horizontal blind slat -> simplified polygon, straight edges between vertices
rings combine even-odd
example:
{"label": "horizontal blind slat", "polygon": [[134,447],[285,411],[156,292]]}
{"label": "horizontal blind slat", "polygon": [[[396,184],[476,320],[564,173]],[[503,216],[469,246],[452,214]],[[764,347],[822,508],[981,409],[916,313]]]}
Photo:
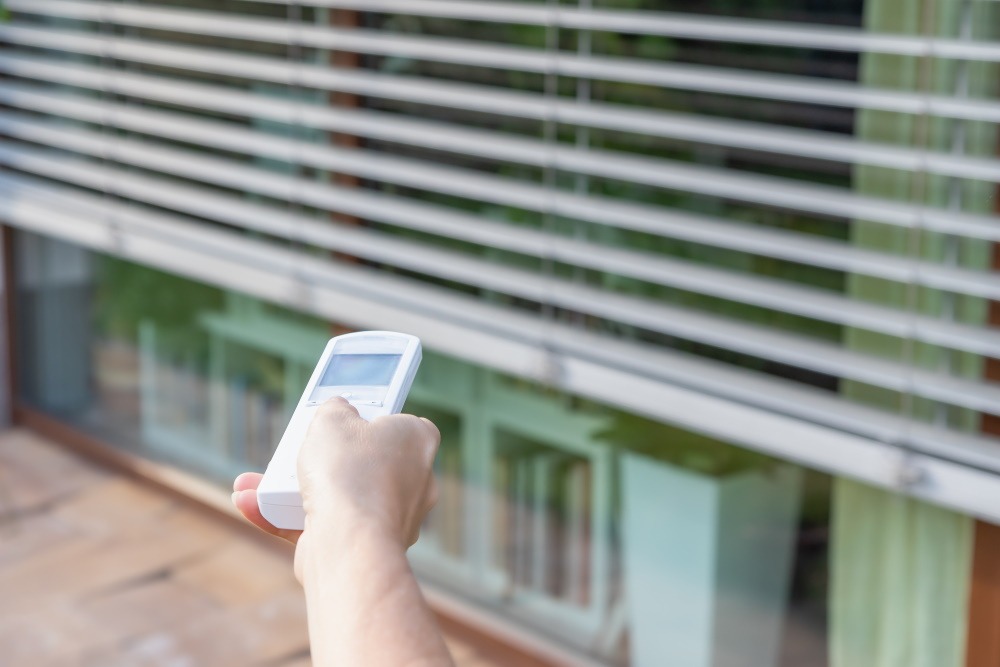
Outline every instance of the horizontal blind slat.
{"label": "horizontal blind slat", "polygon": [[[1000,409],[1000,388],[914,370],[894,363],[858,355],[838,347],[761,329],[755,326],[649,303],[629,297],[616,297],[604,291],[598,293],[565,284],[558,289],[542,289],[546,300],[567,308],[685,338],[755,356],[873,384],[898,391],[912,391],[929,398],[989,412]],[[178,173],[201,170],[190,177],[216,181],[222,184],[231,179],[232,187],[243,188],[249,184],[249,174],[204,158],[195,163],[181,152],[162,149],[140,142],[117,141],[110,157],[140,163],[159,153],[167,158],[164,162],[173,162]],[[29,122],[36,140],[50,134],[58,145],[99,155],[108,155],[106,142],[100,134],[88,140],[85,135],[56,128],[41,128]],[[291,198],[290,186],[262,171],[255,184],[259,191],[276,197]],[[506,288],[511,289],[524,279],[519,277],[517,281],[507,283]],[[0,127],[7,127],[11,124],[4,118]],[[10,155],[9,151],[0,149],[0,154]]]}
{"label": "horizontal blind slat", "polygon": [[[197,138],[208,137],[217,141],[229,137],[221,148],[242,150],[267,139],[272,149],[267,155],[282,159],[296,154],[296,149],[288,144],[286,140],[260,136],[255,132],[235,129],[226,125],[193,121],[185,117],[136,109],[118,105],[113,107],[83,99],[43,94],[21,87],[6,87],[0,91],[0,98],[6,103],[54,113],[71,111],[72,117],[95,122],[111,122],[126,128],[149,132],[159,131],[175,138],[192,140],[192,135],[174,132],[177,124],[203,126]],[[986,274],[947,270],[936,272],[932,264],[919,267],[921,275],[926,276],[935,286],[965,290],[985,296],[996,296],[998,284],[997,278]],[[912,265],[905,260],[896,260],[900,266],[900,279],[910,279],[914,271]],[[892,262],[890,257],[878,256],[875,263]],[[780,235],[776,237],[764,237],[770,241],[786,239]],[[743,228],[735,227],[728,231],[741,233]],[[138,123],[127,123],[127,118],[138,119]],[[455,178],[447,178],[442,183],[452,182]],[[537,203],[544,194],[538,191]],[[448,175],[454,177],[457,172],[451,171]]]}
{"label": "horizontal blind slat", "polygon": [[[989,61],[1000,61],[1000,44],[967,40],[917,37],[887,33],[875,33],[848,28],[787,21],[783,22],[653,11],[586,9],[565,4],[553,7],[499,2],[466,2],[451,0],[304,0],[298,5],[463,20],[548,26],[572,29],[666,36],[677,38],[826,50]],[[292,4],[293,0],[251,0],[262,3]]]}
{"label": "horizontal blind slat", "polygon": [[[898,281],[914,281],[927,286],[990,298],[998,298],[996,281],[992,276],[921,262],[914,264],[911,260],[802,236],[741,226],[699,215],[686,224],[672,226],[666,219],[658,232],[666,236],[799,262],[872,275]],[[289,122],[308,120],[311,115],[336,117],[340,112],[324,109],[304,109],[301,105],[225,91],[216,87],[119,72],[111,79],[98,69],[0,56],[0,70],[21,76],[43,76],[51,80],[186,105]],[[316,121],[318,127],[331,127]],[[503,242],[498,236],[493,242]]]}
{"label": "horizontal blind slat", "polygon": [[[145,238],[129,233],[124,242],[108,229],[106,213],[88,220],[76,206],[59,216],[46,187],[44,199],[24,203],[21,188],[0,199],[0,209],[17,224],[59,235],[71,241],[147,263],[225,287],[236,288],[244,263],[226,265],[221,271],[209,272],[237,248],[257,247],[257,255],[268,256],[272,263],[258,278],[243,281],[250,287],[255,296],[284,303],[284,292],[299,292],[283,275],[302,275],[290,267],[316,268],[314,285],[334,290],[302,304],[303,308],[320,316],[334,316],[319,305],[352,313],[358,325],[378,328],[379,316],[401,323],[433,343],[435,336],[458,336],[467,343],[451,349],[475,362],[531,377],[540,374],[542,348],[537,348],[537,361],[525,363],[526,351],[516,345],[545,345],[545,334],[530,338],[539,329],[525,317],[470,300],[448,297],[392,277],[371,274],[354,281],[356,291],[344,287],[351,274],[362,272],[354,267],[323,265],[321,274],[314,258],[276,249],[229,233],[208,231],[199,226],[169,222]],[[790,420],[769,410],[754,410],[724,401],[695,406],[674,397],[660,396],[648,384],[639,391],[627,382],[644,382],[648,376],[626,371],[613,383],[611,378],[577,377],[573,363],[601,363],[600,354],[608,348],[594,335],[580,348],[590,352],[581,358],[571,354],[564,356],[566,390],[675,422],[707,434],[823,469],[891,486],[899,484],[898,463],[884,467],[878,463],[880,456],[892,457],[896,448],[867,440],[884,451],[873,459],[835,439],[816,437],[822,433],[844,438],[844,434],[823,429],[812,433],[778,428]],[[645,369],[670,368],[669,355],[645,353],[633,344],[626,358],[643,361]],[[449,314],[464,322],[491,309],[476,327],[461,335],[451,317],[442,317],[440,309],[448,299],[459,304]],[[962,480],[966,496],[948,499],[966,510],[983,497],[982,490],[970,488],[968,480]],[[940,480],[908,491],[934,495],[935,502],[941,502]],[[496,341],[480,340],[504,323],[514,324],[514,330],[502,334]],[[655,396],[649,407],[622,402],[638,394]],[[589,334],[562,326],[570,340],[585,339]],[[128,221],[147,228],[158,216],[154,215]],[[406,315],[407,304],[420,304],[420,315]],[[747,414],[758,415],[769,423],[747,423]],[[147,242],[162,243],[144,255],[142,249]],[[709,396],[693,391],[692,399],[704,401]],[[607,395],[589,393],[596,387],[607,389]],[[700,415],[711,419],[713,423],[694,422]],[[735,432],[718,432],[720,422]],[[545,332],[562,325],[545,323]],[[763,435],[764,441],[752,441],[755,434]],[[929,456],[921,465],[940,460]],[[410,298],[400,301],[394,298],[401,293]],[[98,233],[82,229],[87,226],[98,228]],[[725,410],[730,406],[738,411],[732,415]],[[963,453],[963,448],[956,447],[948,451]],[[10,176],[0,174],[0,185]],[[802,449],[804,440],[814,445]],[[199,255],[186,262],[193,252]]]}
{"label": "horizontal blind slat", "polygon": [[310,26],[277,24],[267,20],[235,17],[218,13],[131,7],[106,3],[79,3],[72,0],[15,0],[18,11],[205,35],[355,52],[366,54],[420,59],[466,65],[616,81],[679,89],[844,107],[870,108],[912,114],[924,114],[1000,123],[1000,105],[991,101],[865,88],[851,83],[788,75],[755,73],[698,65],[655,63],[632,59],[603,57],[583,57],[563,52],[552,54],[531,48],[491,45],[449,38],[414,37],[362,29],[315,28]]}
{"label": "horizontal blind slat", "polygon": [[[486,87],[346,71],[334,72],[325,67],[305,66],[314,74],[308,78],[308,85],[327,85],[340,91],[541,120],[549,119],[566,123],[781,154],[939,174],[963,178],[1000,182],[1000,161],[870,143],[830,133],[796,129],[732,120],[718,120],[694,115],[640,110],[624,106],[592,102],[581,104],[560,100],[553,102],[538,94],[503,91]],[[21,76],[65,83],[244,114],[258,114],[295,105],[190,82],[181,82],[117,71],[111,76],[101,68],[0,54],[0,71]],[[263,71],[257,58],[244,61],[237,73],[254,79],[272,71],[269,80],[285,83],[296,78],[305,78],[300,67],[272,59]],[[217,53],[195,50],[203,71],[234,74],[233,64],[214,69],[212,63]],[[294,119],[290,114],[278,113],[279,118]],[[242,100],[254,100],[248,107]],[[283,73],[275,78],[275,69]]]}
{"label": "horizontal blind slat", "polygon": [[[214,121],[197,120],[178,114],[133,110],[122,104],[103,109],[96,103],[46,97],[48,105],[58,105],[66,112],[97,123],[111,122],[125,128],[242,152],[251,149],[286,162],[304,162],[316,167],[470,198],[515,205],[542,211],[550,210],[594,221],[594,212],[586,213],[587,205],[600,205],[604,211],[613,206],[628,206],[605,198],[549,192],[547,188],[422,161],[361,151],[334,150],[276,137]],[[858,218],[908,228],[919,227],[1000,242],[1000,225],[995,217],[954,212],[859,195],[827,186],[797,184],[786,179],[728,172],[724,170],[590,152],[575,149],[553,148],[546,152],[538,143],[484,132],[464,130],[462,135],[469,144],[472,137],[488,139],[479,143],[482,150],[494,150],[508,155],[520,146],[517,156],[538,165],[613,177],[653,185],[848,218]],[[440,143],[433,132],[412,134],[416,140]],[[7,98],[14,100],[15,93],[12,89]],[[38,105],[43,96],[35,96]]]}
{"label": "horizontal blind slat", "polygon": [[[388,195],[336,187],[307,184],[286,177],[265,195],[296,191],[301,203],[323,206],[344,214],[359,216],[500,249],[542,257],[686,290],[823,320],[860,327],[899,337],[914,335],[920,340],[1000,357],[1000,335],[979,328],[953,324],[859,302],[835,294],[744,274],[736,274],[658,255],[605,247],[488,221],[440,207]],[[383,254],[388,240],[367,247],[360,239],[349,247],[344,245],[354,232],[319,223],[307,217],[225,195],[169,183],[102,166],[61,164],[56,158],[13,147],[5,152],[6,161],[46,176],[70,180],[80,186],[110,190],[115,194],[323,247],[451,279],[460,278],[438,272],[434,263],[415,266],[402,252],[389,257]],[[257,170],[215,160],[202,169],[228,174],[219,184],[253,183],[262,178]]]}

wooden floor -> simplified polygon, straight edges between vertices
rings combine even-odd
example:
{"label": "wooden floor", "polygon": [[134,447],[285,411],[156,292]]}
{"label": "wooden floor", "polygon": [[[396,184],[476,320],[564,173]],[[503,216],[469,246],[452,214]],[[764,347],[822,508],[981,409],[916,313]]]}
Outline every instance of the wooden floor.
{"label": "wooden floor", "polygon": [[[249,537],[224,518],[214,516],[176,498],[81,459],[27,431],[15,430],[0,434],[0,664],[4,667],[173,667],[232,666],[306,667],[309,663],[303,595],[291,572],[290,556]],[[512,663],[493,648],[478,647],[466,639],[451,635],[447,638],[459,666],[487,667]]]}

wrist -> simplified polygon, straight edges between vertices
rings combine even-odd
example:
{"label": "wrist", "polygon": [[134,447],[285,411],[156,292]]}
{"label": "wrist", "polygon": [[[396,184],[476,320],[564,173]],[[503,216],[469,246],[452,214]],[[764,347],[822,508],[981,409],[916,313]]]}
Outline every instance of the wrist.
{"label": "wrist", "polygon": [[396,542],[404,552],[405,548],[398,522],[383,502],[373,500],[362,493],[342,491],[335,486],[325,488],[311,488],[303,493],[303,508],[305,515],[305,529],[310,530],[330,543],[330,546],[340,548],[354,540],[356,536],[364,536],[369,538],[380,537]]}
{"label": "wrist", "polygon": [[405,560],[405,547],[396,535],[382,523],[355,512],[322,511],[306,514],[303,537],[298,544],[296,558],[301,581],[314,580],[327,575],[335,575],[338,569],[349,569],[359,561],[363,562],[384,563],[396,556]]}

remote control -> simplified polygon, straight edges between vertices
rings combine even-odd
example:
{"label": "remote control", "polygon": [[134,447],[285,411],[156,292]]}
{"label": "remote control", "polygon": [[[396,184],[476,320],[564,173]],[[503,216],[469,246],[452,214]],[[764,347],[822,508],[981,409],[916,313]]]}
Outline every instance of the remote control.
{"label": "remote control", "polygon": [[343,397],[356,407],[363,418],[369,421],[379,416],[399,413],[409,392],[422,356],[419,338],[410,335],[381,331],[348,333],[331,339],[319,360],[266,470],[257,491],[258,504],[264,518],[278,528],[302,530],[304,522],[304,515],[297,477],[297,457],[308,427],[319,405],[333,397]]}

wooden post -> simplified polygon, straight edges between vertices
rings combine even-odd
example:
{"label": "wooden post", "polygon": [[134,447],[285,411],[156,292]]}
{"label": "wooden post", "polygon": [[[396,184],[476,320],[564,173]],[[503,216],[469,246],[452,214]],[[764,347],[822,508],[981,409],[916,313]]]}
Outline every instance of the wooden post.
{"label": "wooden post", "polygon": [[[329,16],[330,25],[339,29],[350,29],[360,27],[360,12],[352,10],[333,9]],[[332,67],[342,69],[354,69],[359,67],[361,63],[360,55],[354,52],[332,51],[329,55],[329,62]],[[334,107],[357,108],[361,102],[359,95],[332,90],[328,97],[329,104]],[[330,133],[331,141],[334,146],[356,149],[361,146],[361,140],[358,136],[340,133]],[[330,177],[333,183],[342,187],[352,188],[360,186],[360,179],[355,175],[331,172]],[[331,214],[331,219],[341,224],[360,226],[364,223],[357,217],[335,212]],[[351,263],[360,263],[358,257],[333,251],[333,256],[340,261]],[[333,322],[331,327],[334,336],[348,333],[353,330]]]}
{"label": "wooden post", "polygon": [[975,539],[969,607],[969,614],[966,659],[966,667],[1000,667],[1000,526],[977,520],[975,527]]}
{"label": "wooden post", "polygon": [[[360,12],[352,10],[341,10],[337,9],[331,11],[329,19],[331,26],[340,29],[349,29],[358,28],[360,24]],[[331,51],[329,58],[330,65],[335,68],[342,69],[354,69],[359,67],[361,63],[360,55],[353,52]],[[334,107],[357,108],[361,103],[360,97],[356,94],[333,91],[328,96],[330,105]],[[351,149],[355,149],[361,146],[361,140],[358,136],[339,133],[330,133],[331,141],[334,145]],[[346,187],[358,187],[360,180],[357,176],[339,173],[333,173],[330,178],[334,183]],[[356,225],[361,225],[361,220],[355,217],[334,213],[333,218],[338,221]]]}
{"label": "wooden post", "polygon": [[[970,589],[969,614],[966,659],[966,667],[1000,667],[1000,526],[977,520],[975,528],[972,579]],[[981,423],[982,433],[1000,437],[1000,417],[984,413]],[[983,378],[988,381],[1000,382],[1000,359],[986,358]],[[1000,329],[1000,301],[990,301],[986,326]],[[992,270],[1000,271],[1000,244],[993,244]],[[996,200],[995,210],[1000,215],[1000,196]],[[996,191],[1000,195],[1000,185]]]}

